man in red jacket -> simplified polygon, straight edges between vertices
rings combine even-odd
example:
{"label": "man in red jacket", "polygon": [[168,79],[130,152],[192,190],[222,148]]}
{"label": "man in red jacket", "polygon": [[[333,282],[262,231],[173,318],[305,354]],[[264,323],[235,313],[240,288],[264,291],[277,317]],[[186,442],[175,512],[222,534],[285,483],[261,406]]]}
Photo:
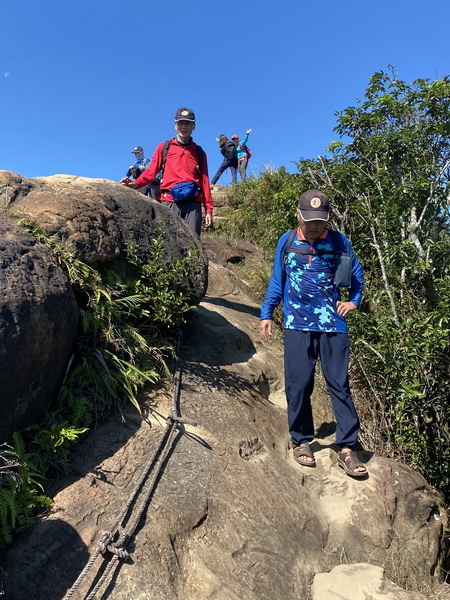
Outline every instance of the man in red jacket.
{"label": "man in red jacket", "polygon": [[126,177],[119,183],[137,189],[149,185],[161,171],[162,173],[160,185],[161,189],[161,202],[185,220],[191,229],[200,235],[202,222],[202,204],[205,209],[205,228],[211,227],[213,222],[212,215],[214,205],[212,199],[209,180],[206,154],[192,139],[192,133],[195,128],[195,115],[191,109],[183,107],[177,110],[175,117],[175,128],[178,134],[168,142],[162,142],[157,146],[149,166],[135,181]]}

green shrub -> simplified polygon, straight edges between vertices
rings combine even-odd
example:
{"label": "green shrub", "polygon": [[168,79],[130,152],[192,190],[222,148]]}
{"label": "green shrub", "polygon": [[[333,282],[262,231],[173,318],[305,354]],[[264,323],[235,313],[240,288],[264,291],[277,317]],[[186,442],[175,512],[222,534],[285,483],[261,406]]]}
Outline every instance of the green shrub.
{"label": "green shrub", "polygon": [[228,221],[218,229],[233,237],[239,237],[257,244],[265,251],[272,252],[280,233],[296,226],[296,219],[295,210],[301,186],[301,179],[298,174],[290,174],[282,167],[276,171],[262,173],[260,178],[251,178],[232,188],[227,199],[231,210],[228,216]]}
{"label": "green shrub", "polygon": [[40,493],[50,470],[63,468],[66,464],[74,443],[98,418],[113,408],[122,410],[125,402],[130,402],[140,412],[137,396],[144,384],[157,382],[163,375],[169,375],[167,360],[173,353],[170,337],[176,328],[185,322],[186,314],[192,307],[190,282],[198,267],[199,253],[195,249],[168,265],[164,260],[164,230],[160,230],[152,240],[147,260],[140,259],[137,247],[128,246],[125,254],[136,275],[126,280],[112,269],[95,269],[66,251],[60,240],[54,236],[48,237],[31,221],[23,217],[20,222],[42,243],[51,249],[69,279],[79,307],[79,330],[66,376],[57,399],[53,404],[42,423],[33,425],[23,432],[23,439],[18,433],[14,433],[14,448],[6,447],[0,449],[0,545],[10,542],[14,533],[21,531],[32,524],[34,508],[47,505],[51,501]]}

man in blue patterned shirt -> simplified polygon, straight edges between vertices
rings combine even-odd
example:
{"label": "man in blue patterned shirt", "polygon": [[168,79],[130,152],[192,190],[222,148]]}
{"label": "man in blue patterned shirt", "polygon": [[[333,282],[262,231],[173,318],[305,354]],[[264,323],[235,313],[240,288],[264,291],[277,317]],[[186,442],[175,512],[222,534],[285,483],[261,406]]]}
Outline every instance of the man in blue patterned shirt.
{"label": "man in blue patterned shirt", "polygon": [[[347,238],[341,234],[327,229],[327,222],[329,218],[329,199],[321,190],[308,190],[300,196],[297,212],[299,227],[295,232],[287,232],[280,237],[276,250],[273,270],[261,311],[260,331],[263,341],[267,342],[272,334],[273,328],[272,316],[277,305],[283,300],[285,387],[288,406],[288,419],[294,457],[302,465],[315,467],[315,459],[309,444],[314,438],[314,426],[311,404],[316,362],[319,357],[331,399],[336,421],[336,444],[340,447],[338,462],[349,476],[364,477],[367,472],[365,466],[359,462],[355,449],[358,440],[359,422],[350,391],[348,374],[349,354],[349,339],[346,317],[351,311],[356,310],[361,300],[364,283],[363,270]],[[349,287],[348,300],[342,301],[336,274],[339,262],[343,268],[346,261],[348,265]]]}

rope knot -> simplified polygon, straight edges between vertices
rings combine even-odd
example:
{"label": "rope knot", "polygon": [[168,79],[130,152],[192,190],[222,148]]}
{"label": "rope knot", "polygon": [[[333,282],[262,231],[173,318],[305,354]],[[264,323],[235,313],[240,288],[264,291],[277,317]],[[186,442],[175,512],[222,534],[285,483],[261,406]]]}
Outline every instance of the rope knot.
{"label": "rope knot", "polygon": [[128,551],[121,547],[116,547],[116,545],[109,545],[107,549],[108,549],[108,551],[122,559],[125,559],[129,557],[129,555]]}
{"label": "rope knot", "polygon": [[111,533],[112,532],[106,531],[101,536],[97,544],[98,548],[103,555],[108,550],[108,546],[111,544],[113,537]]}
{"label": "rope knot", "polygon": [[104,554],[108,551],[113,554],[114,554],[120,558],[125,559],[129,557],[128,551],[123,547],[128,539],[128,535],[127,535],[122,527],[119,527],[119,531],[120,535],[116,542],[113,542],[113,537],[111,532],[107,531],[102,534],[97,544],[98,547],[101,553]]}
{"label": "rope knot", "polygon": [[166,422],[170,424],[172,422],[180,424],[188,424],[193,426],[197,426],[197,422],[191,419],[178,415],[176,411],[173,410],[168,416],[166,420]]}

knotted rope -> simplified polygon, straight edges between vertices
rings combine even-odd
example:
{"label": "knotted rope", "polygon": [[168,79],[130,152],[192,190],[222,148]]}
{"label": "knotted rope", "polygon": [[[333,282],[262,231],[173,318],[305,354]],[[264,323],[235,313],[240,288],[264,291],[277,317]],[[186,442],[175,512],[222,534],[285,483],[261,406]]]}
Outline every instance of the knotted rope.
{"label": "knotted rope", "polygon": [[[76,580],[65,596],[63,600],[70,600],[92,567],[99,555],[109,552],[112,556],[102,574],[84,600],[92,600],[119,559],[127,559],[129,554],[125,547],[138,526],[142,516],[148,507],[159,477],[163,470],[165,462],[169,454],[174,433],[180,424],[198,425],[195,421],[181,416],[180,411],[181,369],[180,350],[182,337],[180,332],[176,342],[174,378],[174,386],[172,398],[172,410],[166,420],[166,425],[158,444],[135,486],[127,502],[115,520],[110,530],[103,533],[97,543],[97,548]],[[131,510],[134,503],[149,475],[153,470],[153,474],[144,497],[133,521],[127,530],[120,525]],[[117,540],[113,542],[116,530],[119,534]]]}

